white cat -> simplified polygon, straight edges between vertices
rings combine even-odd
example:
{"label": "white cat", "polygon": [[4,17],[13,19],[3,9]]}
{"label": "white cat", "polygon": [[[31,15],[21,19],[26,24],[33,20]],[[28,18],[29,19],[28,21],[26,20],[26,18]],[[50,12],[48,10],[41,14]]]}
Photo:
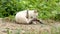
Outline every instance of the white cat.
{"label": "white cat", "polygon": [[[18,12],[15,17],[16,22],[21,23],[25,23],[29,24],[29,23],[32,19],[37,17],[38,15],[37,11],[35,10],[24,10],[19,12]],[[27,14],[27,12],[28,12],[28,13]],[[28,17],[28,18],[27,19],[27,17]]]}

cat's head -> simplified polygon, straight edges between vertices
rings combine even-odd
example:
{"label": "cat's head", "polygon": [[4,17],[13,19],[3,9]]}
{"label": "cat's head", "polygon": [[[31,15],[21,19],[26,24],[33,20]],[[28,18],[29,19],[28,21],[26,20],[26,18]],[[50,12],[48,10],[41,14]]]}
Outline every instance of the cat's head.
{"label": "cat's head", "polygon": [[30,12],[28,12],[30,16],[30,17],[35,18],[37,18],[38,14],[38,11],[36,10],[27,10]]}

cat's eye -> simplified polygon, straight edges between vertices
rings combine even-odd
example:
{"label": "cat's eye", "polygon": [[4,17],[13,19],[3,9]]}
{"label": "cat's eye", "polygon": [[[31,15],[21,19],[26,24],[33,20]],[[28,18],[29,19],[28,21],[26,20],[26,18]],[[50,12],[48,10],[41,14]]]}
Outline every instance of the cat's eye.
{"label": "cat's eye", "polygon": [[31,18],[33,18],[32,15]]}

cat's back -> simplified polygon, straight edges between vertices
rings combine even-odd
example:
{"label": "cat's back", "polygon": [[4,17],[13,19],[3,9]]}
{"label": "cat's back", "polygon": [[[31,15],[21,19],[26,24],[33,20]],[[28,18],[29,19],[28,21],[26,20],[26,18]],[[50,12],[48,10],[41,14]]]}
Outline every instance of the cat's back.
{"label": "cat's back", "polygon": [[26,12],[28,11],[25,10],[17,12],[16,16],[26,16]]}

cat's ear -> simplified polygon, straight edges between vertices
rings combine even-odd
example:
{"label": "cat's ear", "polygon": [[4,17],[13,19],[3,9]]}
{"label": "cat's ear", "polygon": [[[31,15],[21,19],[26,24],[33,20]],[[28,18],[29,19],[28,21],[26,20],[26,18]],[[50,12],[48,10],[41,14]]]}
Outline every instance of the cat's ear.
{"label": "cat's ear", "polygon": [[36,10],[34,10],[34,13],[38,13],[38,11]]}

